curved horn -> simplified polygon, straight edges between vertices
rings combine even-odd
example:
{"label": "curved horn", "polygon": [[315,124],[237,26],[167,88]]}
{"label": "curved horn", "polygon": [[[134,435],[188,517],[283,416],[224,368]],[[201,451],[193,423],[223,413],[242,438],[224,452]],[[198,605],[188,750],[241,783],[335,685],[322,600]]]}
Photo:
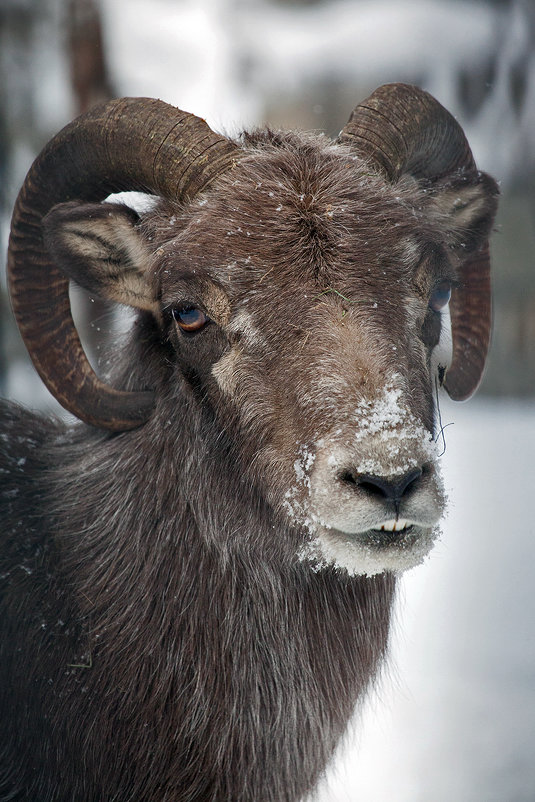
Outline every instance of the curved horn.
{"label": "curved horn", "polygon": [[154,405],[154,394],[148,389],[135,392],[118,391],[100,380],[93,371],[83,350],[72,318],[68,292],[68,280],[50,260],[42,239],[41,220],[56,203],[74,199],[100,201],[115,192],[140,190],[179,200],[192,198],[233,165],[239,154],[238,146],[212,131],[205,121],[160,101],[142,98],[125,98],[100,105],[70,123],[51,140],[32,165],[17,199],[12,219],[8,258],[8,279],[13,308],[18,325],[35,367],[50,391],[65,408],[87,423],[117,431],[136,427],[148,420]]}
{"label": "curved horn", "polygon": [[[477,180],[478,172],[463,130],[450,113],[428,93],[416,87],[403,84],[389,84],[379,88],[353,111],[338,140],[352,146],[378,166],[388,180],[394,183],[406,172],[417,178],[433,181],[455,173]],[[469,254],[462,267],[461,285],[453,294],[450,305],[453,343],[453,358],[446,375],[445,386],[450,396],[456,400],[468,398],[475,390],[480,382],[490,341],[491,320],[490,269],[488,243],[482,250]]]}

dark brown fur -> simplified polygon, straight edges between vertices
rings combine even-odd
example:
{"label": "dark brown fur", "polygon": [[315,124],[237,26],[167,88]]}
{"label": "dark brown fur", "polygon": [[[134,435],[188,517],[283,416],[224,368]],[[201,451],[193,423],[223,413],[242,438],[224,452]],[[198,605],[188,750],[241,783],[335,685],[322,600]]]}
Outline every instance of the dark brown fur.
{"label": "dark brown fur", "polygon": [[[0,431],[1,564],[0,799],[33,802],[260,802],[292,802],[312,790],[386,651],[394,576],[353,576],[338,566],[317,569],[297,557],[305,536],[303,526],[285,513],[285,493],[294,482],[298,449],[341,426],[348,442],[358,429],[353,412],[360,402],[377,398],[391,374],[401,376],[404,404],[430,433],[434,428],[430,355],[440,333],[440,323],[426,308],[430,291],[442,276],[454,277],[459,243],[472,247],[489,233],[483,212],[472,214],[469,225],[455,223],[447,197],[460,191],[449,185],[426,192],[407,179],[394,188],[345,151],[317,138],[295,135],[255,135],[246,140],[251,152],[202,199],[185,208],[162,205],[135,224],[140,250],[146,249],[146,292],[132,337],[120,359],[124,388],[154,388],[158,405],[147,425],[118,435],[81,426],[68,427],[4,403]],[[63,219],[87,218],[86,208],[68,206],[49,220],[50,247],[71,274],[110,297],[122,294],[114,271],[97,264],[89,270],[59,233]],[[215,322],[191,337],[181,335],[169,313],[180,300],[205,306]],[[117,226],[134,218],[118,208]]]}

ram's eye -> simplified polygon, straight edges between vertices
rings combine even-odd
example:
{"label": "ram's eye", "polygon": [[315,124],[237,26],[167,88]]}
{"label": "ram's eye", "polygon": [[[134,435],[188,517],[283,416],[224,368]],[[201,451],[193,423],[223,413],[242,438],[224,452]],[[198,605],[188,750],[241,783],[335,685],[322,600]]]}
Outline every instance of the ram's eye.
{"label": "ram's eye", "polygon": [[429,308],[435,312],[439,312],[449,303],[451,296],[451,282],[447,280],[443,280],[434,287],[429,300]]}
{"label": "ram's eye", "polygon": [[196,332],[201,330],[211,319],[199,308],[193,305],[177,306],[172,309],[172,315],[181,330],[185,332]]}

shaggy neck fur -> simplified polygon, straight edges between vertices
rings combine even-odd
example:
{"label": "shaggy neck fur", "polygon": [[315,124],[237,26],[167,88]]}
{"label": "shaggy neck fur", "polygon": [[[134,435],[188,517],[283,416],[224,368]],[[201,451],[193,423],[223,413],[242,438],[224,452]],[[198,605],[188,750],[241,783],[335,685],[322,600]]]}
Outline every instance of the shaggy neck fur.
{"label": "shaggy neck fur", "polygon": [[[19,707],[20,735],[12,740],[17,749],[2,762],[15,773],[19,760],[33,767],[34,789],[23,789],[20,799],[61,800],[240,800],[281,802],[298,799],[314,786],[385,651],[394,581],[391,577],[353,578],[331,569],[315,573],[295,560],[296,534],[276,520],[268,506],[248,487],[226,451],[224,438],[213,438],[211,415],[195,414],[187,395],[165,400],[170,422],[188,416],[188,428],[170,424],[169,434],[148,424],[133,435],[119,436],[56,433],[57,441],[31,447],[43,438],[44,422],[35,419],[35,433],[28,432],[28,417],[24,418],[26,459],[54,464],[51,452],[61,448],[61,471],[41,477],[41,491],[54,524],[51,531],[30,535],[11,546],[25,557],[25,569],[11,579],[26,586],[20,632],[11,632],[6,665],[8,672],[19,639],[37,638],[42,661],[9,692],[4,704]],[[36,727],[25,713],[41,707],[44,721],[33,737],[48,744],[47,750],[27,748],[26,731]],[[214,495],[201,491],[209,475],[234,507],[217,505]],[[17,417],[8,418],[7,444],[22,438]],[[44,796],[44,777],[62,776],[62,796],[53,785]],[[34,595],[44,573],[49,578],[44,595]],[[71,710],[66,731],[65,709]],[[129,539],[116,537],[119,528]],[[21,496],[10,503],[25,504]]]}

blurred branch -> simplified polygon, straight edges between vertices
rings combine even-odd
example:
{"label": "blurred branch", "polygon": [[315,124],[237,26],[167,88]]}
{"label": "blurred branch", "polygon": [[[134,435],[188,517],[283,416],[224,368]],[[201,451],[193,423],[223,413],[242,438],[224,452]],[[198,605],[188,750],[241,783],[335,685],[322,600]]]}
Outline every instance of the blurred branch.
{"label": "blurred branch", "polygon": [[93,0],[69,0],[67,24],[68,34],[68,47],[71,82],[77,105],[77,112],[83,113],[99,102],[109,99],[114,96],[105,57],[100,9],[98,3]]}
{"label": "blurred branch", "polygon": [[[67,48],[71,82],[77,114],[85,113],[95,104],[111,99],[114,95],[107,65],[104,47],[104,40],[99,3],[95,0],[69,0],[67,14]],[[100,326],[96,328],[94,322],[109,319],[111,315],[111,306],[100,298],[93,298],[81,290],[70,299],[76,309],[77,324],[81,331],[82,337],[92,355],[96,356],[102,338],[98,334]]]}

